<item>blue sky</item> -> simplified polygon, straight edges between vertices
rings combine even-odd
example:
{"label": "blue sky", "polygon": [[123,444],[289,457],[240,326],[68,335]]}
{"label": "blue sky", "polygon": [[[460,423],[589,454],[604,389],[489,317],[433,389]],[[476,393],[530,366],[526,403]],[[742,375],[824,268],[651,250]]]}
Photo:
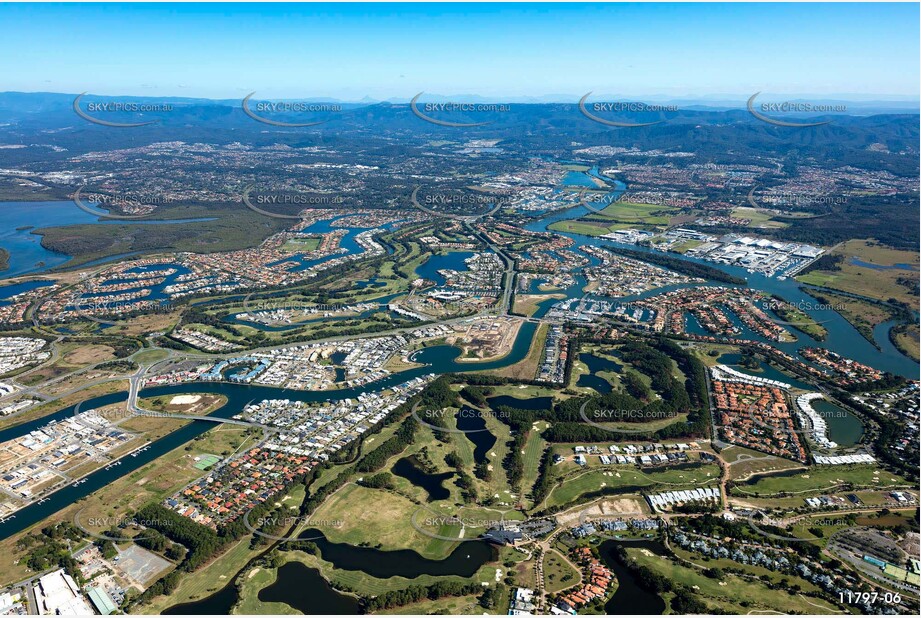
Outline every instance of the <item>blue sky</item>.
{"label": "blue sky", "polygon": [[3,40],[0,56],[0,91],[26,91],[237,98],[253,90],[266,97],[405,98],[422,91],[443,94],[476,94],[490,98],[551,95],[579,96],[591,90],[597,94],[695,96],[763,92],[802,95],[919,95],[919,4],[594,4],[356,4],[334,5],[318,4],[0,5]]}

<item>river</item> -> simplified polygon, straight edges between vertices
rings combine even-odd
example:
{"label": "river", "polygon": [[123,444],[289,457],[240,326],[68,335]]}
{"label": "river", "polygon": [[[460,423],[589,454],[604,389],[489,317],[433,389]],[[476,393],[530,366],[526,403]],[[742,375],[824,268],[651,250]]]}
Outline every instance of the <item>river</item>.
{"label": "river", "polygon": [[[744,269],[690,257],[682,257],[686,260],[716,268],[727,273],[747,279],[749,287],[776,295],[799,306],[811,308],[805,311],[816,320],[822,322],[828,333],[826,341],[818,342],[801,333],[796,333],[799,338],[797,342],[781,343],[767,340],[743,327],[743,337],[768,343],[802,360],[798,353],[799,348],[806,346],[821,346],[847,357],[881,370],[917,380],[921,371],[921,366],[898,351],[888,338],[888,331],[894,324],[888,323],[874,332],[878,349],[868,341],[848,322],[831,308],[811,309],[820,303],[799,288],[806,286],[792,279],[781,280],[756,273],[750,273]],[[656,250],[636,245],[629,245],[595,237],[572,233],[554,231],[573,240],[573,249],[590,246],[628,249],[652,254]],[[578,218],[591,212],[586,206],[578,206],[556,212],[528,224],[525,229],[542,232],[548,231],[548,227],[557,221]],[[700,284],[670,286],[619,299],[624,302],[651,297],[669,290],[700,286]],[[585,280],[578,272],[576,285],[561,291],[569,298],[582,297]],[[609,195],[616,198],[623,191],[619,189]],[[587,256],[594,260],[589,265],[598,263],[592,256]],[[714,281],[711,285],[727,285]],[[542,307],[540,316],[548,310]]]}
{"label": "river", "polygon": [[[537,325],[533,323],[524,323],[520,329],[511,351],[503,358],[484,362],[456,362],[462,351],[454,346],[442,345],[422,349],[413,358],[423,366],[392,374],[378,381],[363,386],[327,391],[295,391],[262,386],[217,382],[197,382],[147,388],[140,391],[139,397],[202,393],[215,393],[227,397],[227,402],[211,414],[225,419],[239,413],[249,402],[277,398],[283,390],[286,398],[305,402],[338,401],[357,398],[360,393],[372,390],[379,391],[419,376],[431,373],[439,374],[500,368],[518,362],[526,356]],[[146,451],[124,457],[119,465],[106,469],[101,469],[85,477],[76,484],[69,485],[48,496],[42,503],[33,503],[0,522],[0,536],[6,537],[19,532],[180,446],[214,426],[208,421],[196,421],[149,444]],[[119,392],[93,398],[38,419],[19,424],[0,431],[0,441],[16,439],[54,420],[58,421],[73,415],[77,405],[84,411],[127,400],[127,392]]]}
{"label": "river", "polygon": [[[415,577],[421,574],[471,574],[488,560],[485,544],[464,543],[443,561],[431,561],[414,553],[389,552],[328,542],[325,538],[318,544],[323,557],[343,569],[364,571],[376,577]],[[208,422],[196,421],[148,445],[144,450],[125,457],[120,465],[96,471],[75,484],[57,491],[40,504],[33,504],[0,523],[0,535],[8,537],[47,517],[191,440],[213,426]],[[424,366],[393,374],[370,385],[333,391],[285,391],[285,397],[303,401],[335,401],[354,397],[367,390],[381,390],[421,375],[484,370],[505,367],[521,360],[526,356],[537,325],[531,321],[522,325],[510,352],[503,358],[485,362],[457,362],[461,349],[444,345],[425,348],[414,355],[413,360]],[[808,312],[816,319],[827,320],[828,340],[822,345],[843,355],[886,371],[917,378],[919,366],[900,353],[885,339],[877,350],[837,313],[828,310]],[[227,403],[212,414],[226,418],[238,413],[250,401],[278,397],[280,390],[268,387],[223,383],[192,383],[142,389],[141,397],[190,393],[217,393],[227,397]],[[630,584],[630,574],[615,560],[609,564],[621,580],[621,585],[605,609],[609,613],[660,613],[665,608],[662,599]],[[743,269],[692,259],[735,275],[747,277],[751,286],[793,301],[812,301],[793,280],[783,281],[745,272]],[[279,573],[279,582],[263,591],[267,600],[280,600],[300,609],[302,602],[294,584],[274,588],[282,583],[310,580],[313,575],[296,567],[290,567]],[[225,608],[235,597],[237,591],[223,589],[208,599],[180,608],[198,613],[226,613]],[[0,441],[16,438],[54,419],[64,418],[75,413],[72,406],[52,415],[0,431]],[[580,216],[589,211],[584,207],[575,207],[531,223],[527,228],[543,232],[553,221]],[[580,235],[564,233],[575,241],[575,249],[587,245],[619,247],[643,251],[651,250]],[[95,397],[80,404],[82,410],[125,401],[126,392]],[[579,274],[576,284],[563,292],[569,297],[580,296],[585,280]],[[792,354],[809,339],[802,334],[799,344],[773,344]],[[329,597],[328,613],[337,613],[346,601]],[[33,247],[31,257],[17,263],[20,270],[31,260],[23,272],[28,272],[39,253]],[[490,399],[491,406],[516,403],[507,398]],[[280,599],[274,590],[292,589],[291,595]],[[429,266],[445,268],[450,261],[436,262]],[[601,554],[608,563],[610,551],[604,551],[606,543]],[[653,295],[662,291],[655,290],[641,296]],[[67,257],[61,260],[47,266],[63,263]],[[78,213],[82,211],[65,201]],[[6,246],[7,234],[0,246]],[[523,399],[520,407],[528,407]]]}

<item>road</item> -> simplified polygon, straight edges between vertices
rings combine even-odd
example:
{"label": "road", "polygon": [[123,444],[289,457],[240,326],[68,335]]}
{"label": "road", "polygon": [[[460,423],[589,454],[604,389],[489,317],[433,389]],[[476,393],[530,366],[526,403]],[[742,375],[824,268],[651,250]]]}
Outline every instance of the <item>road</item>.
{"label": "road", "polygon": [[[503,291],[497,305],[471,315],[434,321],[434,324],[453,325],[484,316],[509,316],[515,276],[514,261],[479,231],[471,227],[470,222],[464,222],[465,229],[482,241],[499,256],[505,266],[502,283]],[[183,352],[154,346],[150,348],[142,348],[124,360],[134,360],[142,352],[150,350],[164,350],[167,354],[167,358],[145,365],[140,362],[138,371],[128,378],[130,383],[128,409],[138,413],[137,394],[142,386],[143,378],[155,366],[164,362],[176,362],[199,359],[214,362],[239,356],[241,352],[214,354],[191,352]],[[6,399],[26,395],[48,404],[83,390],[102,384],[124,380],[124,376],[113,378],[101,378],[85,382],[79,387],[53,395],[47,392],[48,387],[96,369],[97,364],[65,373],[36,386],[25,386],[13,380],[18,389],[5,397],[0,397],[0,404]],[[303,343],[324,345],[338,342],[408,333],[426,325],[416,324],[369,333],[335,336]],[[16,377],[21,378],[60,358],[59,344],[65,337],[57,333],[46,333],[56,336],[51,343],[52,357],[40,365]],[[43,295],[31,304],[26,312],[26,319],[31,320],[34,328],[42,332],[48,332],[35,316],[37,310],[49,295]],[[280,344],[249,349],[244,353],[267,353],[288,347],[292,344]],[[82,280],[55,290],[54,294],[79,286]],[[111,265],[106,265],[91,272],[89,278]],[[532,318],[518,318],[530,322],[539,323],[543,320]],[[28,412],[31,407],[14,413],[11,418]]]}

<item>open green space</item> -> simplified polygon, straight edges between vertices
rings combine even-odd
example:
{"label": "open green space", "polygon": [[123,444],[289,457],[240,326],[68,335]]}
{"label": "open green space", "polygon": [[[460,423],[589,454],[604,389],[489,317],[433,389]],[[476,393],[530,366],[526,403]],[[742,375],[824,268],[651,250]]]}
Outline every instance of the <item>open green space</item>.
{"label": "open green space", "polygon": [[[919,255],[917,251],[896,250],[878,244],[871,240],[849,240],[835,248],[830,255],[842,257],[835,267],[816,270],[797,276],[796,280],[804,283],[833,289],[885,301],[893,298],[899,301],[917,307],[918,299],[917,292],[912,293],[911,288],[899,282],[899,278],[906,278],[917,282],[919,267]],[[855,259],[878,267],[861,266],[851,262]],[[910,269],[896,267],[897,264],[908,264]]]}
{"label": "open green space", "polygon": [[691,469],[646,469],[640,470],[634,467],[616,466],[606,467],[567,475],[555,478],[555,487],[550,493],[545,503],[546,508],[561,507],[575,502],[584,495],[600,491],[615,493],[622,488],[627,492],[636,487],[647,488],[658,486],[678,489],[716,483],[719,477],[719,466],[710,464]]}
{"label": "open green space", "polygon": [[738,614],[761,613],[766,612],[816,614],[840,613],[842,611],[826,601],[804,597],[798,594],[790,594],[775,589],[767,583],[749,581],[737,575],[727,574],[720,580],[709,578],[696,568],[679,564],[668,557],[657,556],[646,550],[632,548],[628,548],[627,553],[630,558],[662,575],[675,584],[683,585],[691,589],[695,595],[711,609],[721,612]]}
{"label": "open green space", "polygon": [[783,493],[807,496],[812,493],[826,492],[842,486],[849,486],[855,488],[873,488],[884,489],[910,485],[905,479],[883,469],[872,465],[843,465],[841,466],[824,466],[814,467],[802,473],[787,474],[763,477],[752,483],[741,484],[733,489],[733,493],[742,496],[765,497]]}
{"label": "open green space", "polygon": [[290,221],[260,215],[239,204],[228,204],[218,209],[211,205],[176,205],[160,206],[151,218],[159,220],[180,219],[205,219],[209,220],[149,225],[128,222],[105,225],[82,224],[42,228],[35,232],[42,234],[42,245],[48,249],[70,255],[74,258],[66,263],[66,268],[71,269],[91,261],[127,253],[147,254],[184,251],[204,253],[238,250],[257,246],[266,238],[290,225]]}
{"label": "open green space", "polygon": [[286,603],[276,602],[265,602],[258,599],[259,591],[272,585],[277,579],[277,569],[269,569],[257,567],[250,570],[243,578],[240,591],[240,600],[233,609],[232,613],[242,615],[266,614],[283,615],[297,615],[301,613]]}
{"label": "open green space", "polygon": [[607,206],[597,215],[589,215],[589,219],[600,217],[619,223],[636,223],[655,226],[668,225],[671,216],[677,213],[677,209],[661,205],[618,201]]}
{"label": "open green space", "polygon": [[561,554],[553,549],[549,549],[545,554],[543,563],[544,569],[545,585],[548,593],[552,594],[573,586],[579,583],[581,579],[581,575],[577,569]]}

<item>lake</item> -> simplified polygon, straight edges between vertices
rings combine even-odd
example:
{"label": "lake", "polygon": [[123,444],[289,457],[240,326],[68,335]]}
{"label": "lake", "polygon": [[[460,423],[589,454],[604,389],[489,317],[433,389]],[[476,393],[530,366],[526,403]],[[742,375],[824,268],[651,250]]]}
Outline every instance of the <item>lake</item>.
{"label": "lake", "polygon": [[444,482],[453,477],[455,473],[449,472],[434,474],[423,471],[413,457],[403,457],[396,462],[390,471],[394,474],[408,480],[413,484],[424,489],[428,494],[429,501],[444,500],[450,497],[450,491],[444,486]]}
{"label": "lake", "polygon": [[498,439],[487,429],[486,421],[481,411],[465,407],[455,413],[457,428],[465,432],[464,436],[474,445],[473,457],[476,463],[484,463],[488,461],[487,455]]}
{"label": "lake", "polygon": [[471,577],[484,565],[497,559],[497,551],[492,545],[485,541],[478,540],[459,543],[449,555],[442,559],[429,559],[412,549],[386,550],[328,541],[321,531],[314,529],[307,529],[300,536],[315,543],[323,560],[330,562],[336,568],[351,571],[361,571],[375,578],[386,579],[392,577],[400,577],[414,579],[423,575]]}
{"label": "lake", "polygon": [[605,394],[610,393],[613,389],[612,384],[602,376],[596,375],[600,372],[605,372],[620,373],[624,367],[612,360],[590,353],[579,353],[579,360],[587,366],[589,372],[580,376],[577,382],[577,386],[590,388],[601,394]]}
{"label": "lake", "polygon": [[352,596],[340,593],[331,587],[317,569],[311,568],[299,562],[288,562],[278,569],[276,582],[258,592],[258,599],[263,602],[279,602],[284,603],[304,614],[346,615],[359,613],[360,606],[358,599]]}

